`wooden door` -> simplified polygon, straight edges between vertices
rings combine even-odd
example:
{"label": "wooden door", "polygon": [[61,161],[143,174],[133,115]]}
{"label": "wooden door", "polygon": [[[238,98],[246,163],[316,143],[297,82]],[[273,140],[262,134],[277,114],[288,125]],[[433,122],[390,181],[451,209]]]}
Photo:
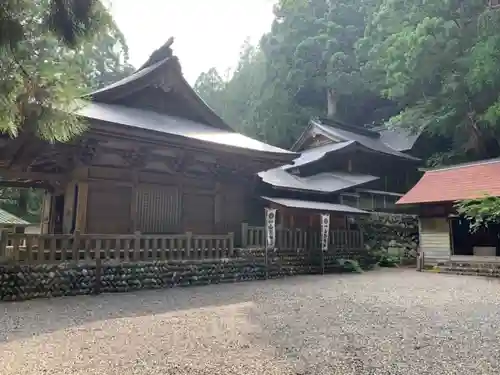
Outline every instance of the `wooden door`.
{"label": "wooden door", "polygon": [[92,234],[119,234],[130,233],[131,229],[131,187],[126,186],[89,184],[87,215],[87,233]]}
{"label": "wooden door", "polygon": [[184,230],[199,234],[208,234],[213,233],[215,224],[215,195],[206,193],[200,191],[184,192],[183,199],[183,216]]}

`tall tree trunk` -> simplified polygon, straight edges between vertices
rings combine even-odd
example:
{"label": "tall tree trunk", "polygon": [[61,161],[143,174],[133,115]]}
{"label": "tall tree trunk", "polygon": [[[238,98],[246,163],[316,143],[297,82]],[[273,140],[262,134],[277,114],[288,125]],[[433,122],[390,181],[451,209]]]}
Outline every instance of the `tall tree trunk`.
{"label": "tall tree trunk", "polygon": [[327,89],[327,117],[331,119],[335,118],[337,113],[337,95],[334,89]]}

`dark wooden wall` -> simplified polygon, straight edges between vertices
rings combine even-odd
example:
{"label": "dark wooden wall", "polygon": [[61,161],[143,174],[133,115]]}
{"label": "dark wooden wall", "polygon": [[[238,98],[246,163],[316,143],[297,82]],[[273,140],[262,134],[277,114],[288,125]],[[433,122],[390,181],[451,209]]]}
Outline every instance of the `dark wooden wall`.
{"label": "dark wooden wall", "polygon": [[[200,234],[236,232],[245,218],[245,201],[247,194],[246,188],[237,184],[225,183],[216,183],[214,187],[199,185],[199,180],[187,178],[175,179],[164,178],[162,182],[158,181],[153,184],[140,178],[135,186],[126,180],[92,179],[88,182],[88,194],[86,212],[86,226],[85,231],[89,233],[131,233],[138,231],[145,233],[182,233],[188,231]],[[142,177],[154,177],[154,174],[142,174]],[[94,175],[91,167],[89,175]]]}

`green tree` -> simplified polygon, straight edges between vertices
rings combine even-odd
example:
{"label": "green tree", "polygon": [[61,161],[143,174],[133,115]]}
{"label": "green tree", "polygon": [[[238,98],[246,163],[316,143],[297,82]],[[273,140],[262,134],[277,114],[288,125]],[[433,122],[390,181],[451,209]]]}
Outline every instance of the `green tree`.
{"label": "green tree", "polygon": [[455,208],[457,209],[458,213],[462,215],[470,221],[470,230],[475,233],[479,228],[495,223],[500,223],[500,197],[487,196],[484,198],[460,201],[455,204]]}
{"label": "green tree", "polygon": [[441,136],[453,142],[450,150],[436,150],[440,154],[432,160],[438,163],[443,161],[452,162],[491,157],[500,155],[500,146],[498,142],[500,110],[500,72],[498,68],[500,60],[500,11],[489,9],[483,0],[472,0],[468,1],[450,0],[434,2],[423,0],[410,1],[398,0],[382,0],[372,15],[363,40],[358,43],[358,53],[362,61],[362,70],[367,81],[386,97],[399,103],[401,111],[389,121],[390,126],[410,128],[415,131],[424,131],[433,136]]}
{"label": "green tree", "polygon": [[345,104],[353,100],[364,102],[365,98],[372,101],[375,96],[368,92],[361,72],[356,53],[356,45],[364,35],[367,16],[373,7],[373,0],[339,0],[335,1],[323,0],[281,0],[275,9],[275,20],[270,33],[263,38],[262,45],[270,64],[269,72],[274,79],[285,83],[285,87],[293,97],[294,104],[304,107],[310,107],[313,113],[325,115],[349,122],[373,122],[370,118],[357,119],[352,118],[353,112],[350,106]]}
{"label": "green tree", "polygon": [[271,31],[262,38],[259,48],[246,44],[243,49],[237,69],[229,80],[212,91],[199,89],[200,95],[217,103],[212,105],[228,122],[247,134],[280,146],[289,147],[303,130],[311,116],[330,116],[348,123],[359,125],[377,123],[395,113],[393,103],[368,90],[356,54],[356,44],[363,38],[367,16],[375,0],[339,0],[334,2],[326,0],[281,0],[275,8],[275,18]]}
{"label": "green tree", "polygon": [[44,27],[44,31],[51,31],[66,44],[70,46],[74,46],[78,44],[79,40],[95,32],[104,24],[110,21],[110,16],[101,3],[97,0],[52,0],[48,1],[34,0],[4,0],[0,6],[0,45],[8,45],[14,49],[22,40],[30,37],[29,25],[26,21],[33,21],[26,15],[30,15],[32,6],[44,5],[39,13],[36,22],[38,24],[42,23]]}
{"label": "green tree", "polygon": [[[295,113],[291,114],[290,105],[292,99],[284,87],[278,85],[274,82],[267,82],[268,77],[267,72],[268,65],[266,57],[262,50],[246,41],[243,45],[237,66],[228,79],[224,79],[214,68],[200,75],[194,86],[199,95],[229,124],[235,129],[243,133],[274,144],[286,147],[291,146],[297,133],[298,126],[294,127],[297,117]],[[305,125],[302,121],[300,128]]]}
{"label": "green tree", "polygon": [[106,82],[111,71],[119,73],[126,70],[127,49],[123,37],[100,2],[96,1],[86,1],[38,0],[36,1],[6,1],[0,7],[0,25],[3,37],[0,49],[0,130],[14,137],[20,132],[33,133],[42,138],[52,141],[65,141],[85,130],[85,125],[80,119],[61,110],[74,107],[74,99],[88,90]]}
{"label": "green tree", "polygon": [[216,68],[211,68],[206,72],[202,72],[195,82],[194,87],[195,91],[201,96],[212,109],[227,121],[227,116],[225,112],[226,106],[226,94],[225,96],[226,83],[220,75]]}

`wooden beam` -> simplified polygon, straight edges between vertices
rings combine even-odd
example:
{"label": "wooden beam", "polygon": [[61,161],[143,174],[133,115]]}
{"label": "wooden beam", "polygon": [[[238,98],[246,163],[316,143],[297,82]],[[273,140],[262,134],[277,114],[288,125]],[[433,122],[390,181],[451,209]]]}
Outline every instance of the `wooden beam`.
{"label": "wooden beam", "polygon": [[27,180],[42,181],[52,183],[61,183],[67,180],[67,176],[63,174],[56,174],[40,172],[24,171],[12,169],[8,169],[0,168],[0,178],[7,179],[20,179]]}
{"label": "wooden beam", "polygon": [[42,183],[34,181],[0,181],[0,187],[24,188],[35,188],[48,190],[52,191],[54,187],[47,183]]}

